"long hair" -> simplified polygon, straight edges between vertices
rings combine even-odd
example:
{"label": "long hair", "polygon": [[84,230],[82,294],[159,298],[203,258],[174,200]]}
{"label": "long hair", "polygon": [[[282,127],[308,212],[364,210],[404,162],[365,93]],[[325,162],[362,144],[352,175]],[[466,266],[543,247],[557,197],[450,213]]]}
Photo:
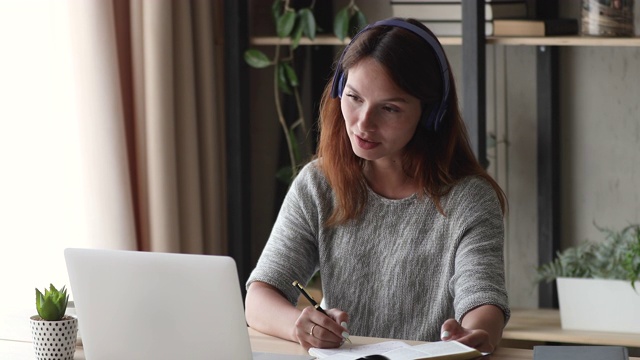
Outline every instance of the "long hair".
{"label": "long hair", "polygon": [[[446,114],[437,131],[430,131],[420,124],[413,137],[406,146],[403,157],[403,168],[407,176],[415,180],[421,190],[419,197],[429,196],[440,212],[445,215],[441,202],[455,184],[467,176],[479,176],[489,182],[497,194],[503,213],[506,209],[507,203],[505,194],[477,160],[470,146],[467,131],[460,112],[453,74],[449,71],[450,87]],[[340,65],[347,77],[350,68],[365,58],[372,58],[384,66],[395,83],[406,92],[421,100],[424,111],[429,111],[440,102],[443,87],[440,67],[433,49],[419,36],[402,28],[385,25],[373,27],[361,34],[348,46]],[[332,81],[325,88],[320,105],[320,134],[317,155],[320,166],[335,194],[336,204],[326,225],[330,226],[344,223],[358,217],[362,212],[367,200],[367,186],[363,171],[364,160],[355,155],[352,150],[341,109],[340,99],[331,97]],[[431,33],[424,25],[412,19],[405,20]]]}

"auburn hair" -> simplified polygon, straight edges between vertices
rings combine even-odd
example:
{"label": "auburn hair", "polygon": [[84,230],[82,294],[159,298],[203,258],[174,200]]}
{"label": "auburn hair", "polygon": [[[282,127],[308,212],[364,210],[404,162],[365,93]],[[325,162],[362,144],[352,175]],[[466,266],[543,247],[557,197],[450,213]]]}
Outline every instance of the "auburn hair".
{"label": "auburn hair", "polygon": [[[467,131],[461,116],[453,73],[449,71],[450,86],[446,113],[436,132],[419,125],[413,137],[406,146],[403,158],[403,168],[407,176],[415,180],[421,190],[419,197],[427,196],[433,201],[440,212],[445,215],[441,202],[456,183],[469,176],[479,176],[491,184],[497,194],[503,214],[506,210],[507,202],[505,193],[477,160],[470,146]],[[402,28],[384,25],[373,27],[358,35],[346,49],[341,63],[337,64],[348,78],[348,70],[364,58],[373,58],[387,69],[389,75],[400,88],[422,101],[424,111],[429,111],[439,104],[443,87],[440,67],[434,51],[420,36]],[[320,129],[318,149],[316,155],[319,165],[335,194],[335,205],[326,225],[331,226],[344,223],[358,217],[362,212],[367,200],[367,186],[363,171],[365,161],[354,154],[347,132],[339,98],[332,98],[332,80],[325,87],[321,100],[319,125]],[[424,25],[412,19],[405,20],[432,34]]]}

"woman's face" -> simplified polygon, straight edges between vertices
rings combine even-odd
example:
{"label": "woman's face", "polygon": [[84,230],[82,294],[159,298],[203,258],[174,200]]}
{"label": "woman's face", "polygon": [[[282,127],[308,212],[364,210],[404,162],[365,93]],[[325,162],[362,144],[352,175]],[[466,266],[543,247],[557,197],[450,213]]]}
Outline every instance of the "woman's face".
{"label": "woman's face", "polygon": [[387,160],[400,160],[403,150],[414,134],[421,115],[421,104],[419,99],[407,93],[398,87],[390,77],[384,67],[372,58],[365,58],[349,69],[347,81],[341,99],[341,107],[346,127],[354,153],[361,158],[374,161]]}

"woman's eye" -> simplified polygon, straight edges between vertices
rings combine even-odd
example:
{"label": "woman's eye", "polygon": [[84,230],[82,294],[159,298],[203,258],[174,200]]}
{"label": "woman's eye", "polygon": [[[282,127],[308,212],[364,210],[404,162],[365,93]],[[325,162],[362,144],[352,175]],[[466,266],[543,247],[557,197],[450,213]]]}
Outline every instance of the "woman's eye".
{"label": "woman's eye", "polygon": [[359,97],[353,94],[347,94],[347,98],[348,97],[353,100],[355,101],[359,101]]}
{"label": "woman's eye", "polygon": [[393,107],[388,106],[384,106],[383,109],[383,110],[387,112],[394,113],[398,112],[398,109],[397,109]]}

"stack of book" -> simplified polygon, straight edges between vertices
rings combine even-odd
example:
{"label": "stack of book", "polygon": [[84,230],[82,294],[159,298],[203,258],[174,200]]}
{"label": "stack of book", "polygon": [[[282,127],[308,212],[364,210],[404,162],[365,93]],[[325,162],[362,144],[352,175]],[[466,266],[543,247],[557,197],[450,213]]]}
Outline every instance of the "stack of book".
{"label": "stack of book", "polygon": [[[412,18],[420,21],[438,36],[462,36],[462,0],[390,0],[393,17]],[[493,19],[523,19],[527,18],[527,5],[525,0],[485,0],[485,35],[494,35]]]}

